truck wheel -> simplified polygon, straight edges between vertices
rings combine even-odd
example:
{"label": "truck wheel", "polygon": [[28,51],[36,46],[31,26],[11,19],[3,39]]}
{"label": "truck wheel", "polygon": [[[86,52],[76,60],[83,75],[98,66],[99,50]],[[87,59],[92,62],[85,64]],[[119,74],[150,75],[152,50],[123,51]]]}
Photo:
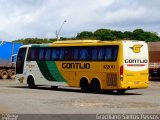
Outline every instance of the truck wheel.
{"label": "truck wheel", "polygon": [[16,71],[12,70],[10,71],[9,72],[9,76],[11,79],[15,79],[15,72]]}
{"label": "truck wheel", "polygon": [[3,79],[7,79],[8,77],[8,72],[5,70],[4,69],[1,73],[1,78]]}

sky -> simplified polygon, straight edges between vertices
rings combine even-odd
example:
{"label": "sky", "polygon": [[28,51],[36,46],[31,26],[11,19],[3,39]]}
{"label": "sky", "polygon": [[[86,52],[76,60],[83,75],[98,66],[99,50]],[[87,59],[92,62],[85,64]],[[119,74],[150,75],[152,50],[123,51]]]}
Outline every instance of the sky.
{"label": "sky", "polygon": [[83,31],[89,31],[93,32],[101,28],[124,31],[132,31],[136,29],[142,29],[146,31],[152,32],[156,32],[160,35],[160,0],[0,0],[0,40],[6,41],[10,41],[19,39],[30,38],[56,38],[56,31],[60,32],[59,33],[59,37],[75,37],[79,33]]}

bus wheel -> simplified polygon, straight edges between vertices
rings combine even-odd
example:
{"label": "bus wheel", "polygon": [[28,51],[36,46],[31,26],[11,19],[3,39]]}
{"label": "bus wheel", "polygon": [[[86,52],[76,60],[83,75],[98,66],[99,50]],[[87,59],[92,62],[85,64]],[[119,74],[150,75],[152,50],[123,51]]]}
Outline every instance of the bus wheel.
{"label": "bus wheel", "polygon": [[27,83],[29,88],[35,89],[36,87],[34,82],[34,78],[31,76],[30,75],[27,79]]}
{"label": "bus wheel", "polygon": [[117,90],[117,94],[121,95],[125,93],[126,90],[120,89],[122,90]]}
{"label": "bus wheel", "polygon": [[109,94],[113,94],[114,90],[105,90],[105,93]]}
{"label": "bus wheel", "polygon": [[81,79],[80,83],[81,91],[85,93],[89,93],[90,91],[90,87],[87,79]]}
{"label": "bus wheel", "polygon": [[57,90],[58,88],[58,86],[51,86],[52,91],[53,90]]}
{"label": "bus wheel", "polygon": [[15,79],[15,72],[16,71],[12,70],[10,71],[9,72],[9,76],[11,79]]}
{"label": "bus wheel", "polygon": [[8,77],[8,72],[5,70],[4,69],[1,73],[1,78],[3,79],[7,79]]}
{"label": "bus wheel", "polygon": [[91,83],[91,89],[93,93],[100,93],[101,91],[100,83],[99,80],[95,79],[93,79]]}

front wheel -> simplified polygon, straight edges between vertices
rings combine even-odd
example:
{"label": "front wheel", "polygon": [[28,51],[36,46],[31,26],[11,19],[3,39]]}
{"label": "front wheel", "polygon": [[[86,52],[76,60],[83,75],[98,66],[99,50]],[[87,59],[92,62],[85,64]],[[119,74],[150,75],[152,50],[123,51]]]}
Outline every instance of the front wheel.
{"label": "front wheel", "polygon": [[51,86],[52,91],[53,90],[57,90],[58,88],[58,86]]}
{"label": "front wheel", "polygon": [[35,89],[36,88],[34,80],[35,79],[31,76],[29,76],[27,80],[28,87],[32,89]]}

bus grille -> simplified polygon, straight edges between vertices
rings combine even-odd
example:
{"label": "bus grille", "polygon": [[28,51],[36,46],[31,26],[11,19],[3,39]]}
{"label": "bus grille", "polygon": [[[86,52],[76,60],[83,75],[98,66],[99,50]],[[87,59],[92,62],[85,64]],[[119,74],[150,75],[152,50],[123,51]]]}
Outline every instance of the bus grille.
{"label": "bus grille", "polygon": [[107,86],[117,86],[117,75],[114,73],[109,73],[111,74],[107,74]]}

